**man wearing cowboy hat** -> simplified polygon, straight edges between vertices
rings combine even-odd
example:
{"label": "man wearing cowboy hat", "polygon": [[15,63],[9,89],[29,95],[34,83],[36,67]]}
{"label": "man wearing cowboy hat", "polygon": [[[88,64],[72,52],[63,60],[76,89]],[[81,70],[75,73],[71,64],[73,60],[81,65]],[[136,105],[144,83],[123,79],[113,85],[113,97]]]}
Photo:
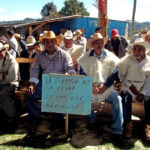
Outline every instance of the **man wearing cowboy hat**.
{"label": "man wearing cowboy hat", "polygon": [[126,39],[125,38],[125,37],[119,35],[119,31],[117,29],[113,29],[111,33],[111,38],[106,42],[105,47],[107,49],[112,52],[117,56],[120,58],[121,58],[128,54],[128,43]]}
{"label": "man wearing cowboy hat", "polygon": [[33,125],[37,124],[41,117],[41,115],[40,111],[38,107],[38,100],[41,99],[41,78],[42,74],[56,73],[60,74],[64,74],[68,73],[72,75],[76,73],[75,72],[73,65],[72,60],[69,54],[56,45],[58,44],[57,38],[54,32],[52,31],[46,31],[48,32],[44,34],[42,40],[42,42],[45,48],[46,49],[42,51],[36,55],[35,60],[31,69],[30,74],[29,86],[25,95],[25,100],[27,107],[29,111],[29,115],[31,119],[31,121],[32,123],[34,119],[35,120],[35,124]]}
{"label": "man wearing cowboy hat", "polygon": [[[115,72],[117,64],[119,61],[118,57],[117,57],[112,53],[105,49],[104,48],[104,41],[103,36],[99,33],[94,33],[91,37],[87,42],[88,47],[93,50],[87,52],[84,56],[79,59],[80,70],[80,74],[88,75],[93,77],[93,87],[92,92],[93,96],[92,98],[93,102],[99,102],[99,103],[105,100],[106,98],[106,102],[112,104],[112,112],[113,118],[112,129],[113,143],[123,145],[124,143],[122,139],[123,123],[122,105],[121,100],[122,100],[117,91],[115,91],[113,85],[113,81],[117,78],[112,74]],[[94,122],[93,111],[89,117],[88,115],[88,120],[92,123]]]}
{"label": "man wearing cowboy hat", "polygon": [[[33,37],[35,36],[28,36],[26,41],[27,43],[26,42],[27,49],[22,50],[20,54],[20,57],[27,58],[34,58],[36,54],[35,51],[35,46],[34,46],[36,42],[35,38]],[[25,63],[22,64],[21,62],[20,67],[20,74],[21,80],[29,80],[30,72],[30,64],[28,63],[25,64]]]}
{"label": "man wearing cowboy hat", "polygon": [[18,65],[14,57],[7,51],[9,47],[9,45],[4,41],[0,40],[0,107],[6,116],[6,122],[3,122],[1,119],[1,123],[6,123],[5,129],[10,129],[10,130],[14,128],[16,124],[15,120],[17,117],[16,108],[15,110],[14,102],[14,98],[13,100],[15,90],[18,85],[18,80],[17,82],[18,76]]}
{"label": "man wearing cowboy hat", "polygon": [[82,30],[77,29],[79,30],[74,31],[73,33],[73,37],[74,41],[73,41],[76,45],[80,45],[83,46],[84,50],[83,52],[86,52],[86,46],[87,42],[86,38],[82,36],[84,34],[80,31]]}
{"label": "man wearing cowboy hat", "polygon": [[132,135],[132,128],[131,121],[132,109],[131,104],[133,99],[134,100],[140,102],[144,102],[145,114],[145,124],[146,122],[145,131],[145,138],[150,141],[150,58],[145,53],[147,48],[150,48],[150,44],[149,44],[141,38],[137,38],[133,44],[132,45],[132,54],[131,54],[123,59],[121,61],[118,65],[119,72],[119,76],[123,83],[123,87],[122,88],[123,94],[126,100],[125,99],[123,103],[124,113],[125,133],[124,133],[126,137],[131,137]]}
{"label": "man wearing cowboy hat", "polygon": [[74,44],[73,41],[73,34],[71,30],[67,30],[64,35],[64,46],[60,47],[69,53],[73,61],[74,65],[77,71],[78,66],[77,68],[77,62],[79,58],[83,53],[84,49],[83,46]]}

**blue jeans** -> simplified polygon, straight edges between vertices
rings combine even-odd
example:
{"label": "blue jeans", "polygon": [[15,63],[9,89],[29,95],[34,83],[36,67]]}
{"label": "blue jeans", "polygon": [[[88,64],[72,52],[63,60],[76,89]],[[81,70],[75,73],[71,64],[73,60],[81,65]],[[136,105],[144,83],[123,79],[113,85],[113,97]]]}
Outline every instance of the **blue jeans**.
{"label": "blue jeans", "polygon": [[123,113],[124,121],[126,122],[130,122],[131,121],[132,109],[132,95],[127,91],[122,91],[121,94],[123,106]]}
{"label": "blue jeans", "polygon": [[[29,116],[33,118],[40,118],[41,116],[41,112],[39,108],[38,100],[41,100],[42,94],[42,83],[40,82],[36,85],[35,89],[35,93],[31,95],[28,95],[26,92],[24,96],[25,102],[29,112]],[[56,120],[59,120],[64,118],[64,115],[63,114],[53,113],[52,114],[52,118]]]}
{"label": "blue jeans", "polygon": [[[117,134],[122,134],[123,128],[123,118],[122,103],[122,99],[120,95],[119,95],[117,91],[114,91],[114,92],[110,94],[108,98],[107,97],[106,102],[110,103],[112,106],[112,112],[113,120],[111,128],[112,128],[112,133]],[[93,123],[96,119],[96,114],[95,116],[94,111],[92,111],[90,115],[87,116],[88,121],[91,123]]]}
{"label": "blue jeans", "polygon": [[40,112],[38,102],[38,100],[41,100],[42,88],[42,83],[40,82],[35,86],[35,90],[34,94],[30,95],[29,95],[26,93],[25,92],[24,99],[29,112],[30,117],[34,117],[36,118],[38,117],[39,119],[40,115]]}

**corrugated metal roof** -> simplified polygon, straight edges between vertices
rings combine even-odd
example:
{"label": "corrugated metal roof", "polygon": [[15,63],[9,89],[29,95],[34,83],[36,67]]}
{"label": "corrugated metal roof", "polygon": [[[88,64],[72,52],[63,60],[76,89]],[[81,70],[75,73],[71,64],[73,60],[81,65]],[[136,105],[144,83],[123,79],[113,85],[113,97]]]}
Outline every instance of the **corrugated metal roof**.
{"label": "corrugated metal roof", "polygon": [[27,26],[37,25],[45,22],[47,23],[60,21],[64,20],[69,19],[80,17],[82,16],[78,15],[74,15],[72,16],[68,16],[57,18],[52,19],[48,20],[41,21],[28,23],[22,24],[13,25],[14,29],[15,28]]}

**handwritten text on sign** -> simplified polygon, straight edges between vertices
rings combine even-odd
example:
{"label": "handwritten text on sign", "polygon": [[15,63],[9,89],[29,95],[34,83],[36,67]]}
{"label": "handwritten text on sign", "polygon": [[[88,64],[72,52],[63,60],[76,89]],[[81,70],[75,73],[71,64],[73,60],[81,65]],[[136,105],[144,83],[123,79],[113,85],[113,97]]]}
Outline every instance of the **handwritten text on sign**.
{"label": "handwritten text on sign", "polygon": [[92,113],[91,112],[91,106],[92,86],[92,78],[87,76],[76,76],[62,75],[44,74],[42,77],[42,112],[54,112],[61,113],[76,114],[80,114],[84,115]]}

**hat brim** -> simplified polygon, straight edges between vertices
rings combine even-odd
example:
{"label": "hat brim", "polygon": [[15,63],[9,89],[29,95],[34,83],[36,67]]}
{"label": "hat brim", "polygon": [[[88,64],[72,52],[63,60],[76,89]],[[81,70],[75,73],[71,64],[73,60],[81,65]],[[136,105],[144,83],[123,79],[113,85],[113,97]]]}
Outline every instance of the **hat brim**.
{"label": "hat brim", "polygon": [[28,43],[30,44],[26,44],[26,46],[32,46],[36,43]]}
{"label": "hat brim", "polygon": [[62,41],[62,37],[58,36],[55,37],[57,38],[50,38],[40,37],[40,41],[43,45],[44,41],[44,40],[49,39],[55,39],[57,43],[58,46],[61,42]]}
{"label": "hat brim", "polygon": [[92,49],[93,48],[92,43],[97,40],[102,39],[100,40],[105,40],[102,38],[89,38],[87,42],[87,47],[88,49]]}
{"label": "hat brim", "polygon": [[3,49],[6,49],[6,52],[9,48],[9,46],[10,45],[6,44],[1,48],[0,49],[1,52]]}
{"label": "hat brim", "polygon": [[150,48],[150,44],[148,42],[144,41],[143,42],[139,42],[131,44],[132,47],[136,45],[142,46],[146,48],[144,49],[149,49]]}

